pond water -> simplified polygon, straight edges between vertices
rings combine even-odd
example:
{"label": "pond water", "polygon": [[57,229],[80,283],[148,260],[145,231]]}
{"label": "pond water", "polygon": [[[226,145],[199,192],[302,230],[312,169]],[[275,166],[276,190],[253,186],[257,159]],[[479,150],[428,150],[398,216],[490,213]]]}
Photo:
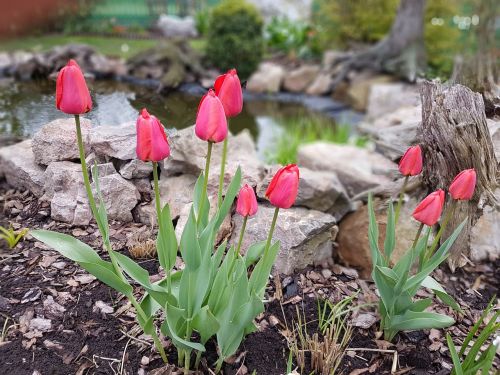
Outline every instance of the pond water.
{"label": "pond water", "polygon": [[[199,101],[204,90],[197,86],[184,86],[182,90],[163,95],[158,93],[155,89],[145,86],[113,81],[90,81],[89,85],[94,105],[93,110],[84,116],[92,121],[93,126],[114,125],[136,120],[139,110],[146,107],[150,113],[156,115],[167,128],[181,129],[194,124]],[[230,120],[230,132],[237,133],[243,129],[248,129],[256,141],[258,150],[261,155],[281,132],[285,131],[288,122],[307,117],[312,117],[326,126],[335,126],[336,122],[351,123],[357,122],[360,116],[349,110],[346,106],[326,98],[315,98],[293,95],[282,95],[277,97],[257,96],[245,93],[245,103],[243,111],[238,117]],[[0,81],[0,136],[7,137],[13,136],[28,137],[32,135],[43,125],[52,120],[68,116],[55,109],[55,81],[18,82],[9,80]]]}

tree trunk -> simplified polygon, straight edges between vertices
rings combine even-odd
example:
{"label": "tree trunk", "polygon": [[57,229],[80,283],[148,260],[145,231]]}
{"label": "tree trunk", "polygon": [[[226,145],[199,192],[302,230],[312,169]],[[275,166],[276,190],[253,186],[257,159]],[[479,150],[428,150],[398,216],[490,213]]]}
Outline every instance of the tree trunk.
{"label": "tree trunk", "polygon": [[424,82],[421,89],[422,107],[422,121],[419,131],[419,136],[423,150],[424,158],[423,180],[429,191],[440,189],[447,190],[454,177],[464,169],[475,168],[477,175],[476,189],[473,198],[469,201],[460,201],[455,212],[443,236],[444,241],[463,220],[467,218],[467,223],[451,250],[451,254],[448,263],[452,270],[463,265],[465,259],[462,255],[468,256],[470,231],[472,226],[482,213],[478,206],[480,200],[495,203],[494,191],[497,184],[497,165],[492,142],[487,125],[483,100],[481,95],[462,85],[455,85],[447,86],[431,82]]}
{"label": "tree trunk", "polygon": [[339,83],[344,80],[350,70],[370,69],[383,72],[389,72],[397,74],[411,81],[415,80],[418,73],[423,72],[426,66],[424,38],[424,13],[426,0],[401,0],[396,17],[391,27],[389,34],[372,47],[364,51],[343,57],[337,62],[343,65],[339,73],[335,78],[333,84],[333,89]]}

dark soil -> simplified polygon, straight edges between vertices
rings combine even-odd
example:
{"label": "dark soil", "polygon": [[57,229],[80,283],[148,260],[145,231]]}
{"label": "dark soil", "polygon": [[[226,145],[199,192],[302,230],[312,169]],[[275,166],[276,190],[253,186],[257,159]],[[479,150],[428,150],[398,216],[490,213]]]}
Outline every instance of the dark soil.
{"label": "dark soil", "polygon": [[[7,250],[2,241],[0,245],[0,330],[5,326],[5,340],[0,342],[0,373],[19,374],[117,374],[176,374],[177,369],[164,367],[149,338],[142,335],[135,321],[135,313],[126,300],[96,280],[89,279],[86,272],[49,249],[45,248],[28,238],[13,250]],[[224,374],[240,374],[277,375],[286,373],[289,354],[287,340],[297,321],[298,313],[307,325],[307,332],[311,335],[318,332],[318,300],[329,299],[334,302],[359,291],[356,304],[376,303],[373,283],[357,279],[355,271],[335,265],[330,267],[331,275],[323,276],[322,269],[308,269],[291,277],[280,278],[279,288],[273,282],[268,291],[266,312],[257,318],[258,331],[246,337],[238,353],[223,368]],[[400,333],[392,344],[385,342],[378,332],[378,322],[374,322],[368,329],[355,327],[346,352],[342,360],[339,374],[390,374],[394,354],[371,350],[398,350],[398,373],[415,374],[448,374],[451,364],[442,329],[436,338],[430,331]],[[498,261],[493,263],[467,266],[451,275],[444,267],[434,275],[456,299],[465,312],[460,315],[437,303],[438,311],[454,315],[457,323],[448,330],[458,345],[499,287],[500,265]],[[79,239],[98,249],[102,246],[94,225],[89,228],[75,228],[50,221],[50,208],[22,193],[6,190],[0,183],[0,196],[21,201],[24,209],[16,211],[10,208],[0,212],[0,225],[7,226],[10,221],[31,228],[49,226],[54,230],[77,235]],[[127,254],[126,234],[136,230],[137,226],[112,223],[112,241],[115,249]],[[216,342],[210,341],[202,360],[201,373],[210,373],[217,358]],[[158,273],[159,265],[155,259],[139,261],[154,276]],[[176,363],[177,354],[166,338],[164,342],[171,363]],[[34,328],[33,319],[51,322],[49,327],[40,332]],[[352,319],[359,313],[374,313],[374,307],[365,307],[353,314]],[[309,354],[306,353],[306,367],[302,373],[310,374]],[[62,307],[63,311],[54,310],[51,301]]]}

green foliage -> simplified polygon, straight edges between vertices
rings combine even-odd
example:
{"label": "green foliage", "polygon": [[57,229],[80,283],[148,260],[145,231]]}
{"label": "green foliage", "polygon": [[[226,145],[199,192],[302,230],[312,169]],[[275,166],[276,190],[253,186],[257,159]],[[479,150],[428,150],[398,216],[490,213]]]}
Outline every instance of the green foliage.
{"label": "green foliage", "polygon": [[291,58],[306,58],[316,55],[320,52],[315,43],[315,38],[316,32],[313,26],[305,22],[297,21],[292,21],[285,17],[274,17],[266,27],[264,35],[266,40],[267,46],[274,50],[282,52],[286,54]]}
{"label": "green foliage", "polygon": [[457,227],[453,233],[427,261],[422,265],[418,271],[412,274],[413,265],[421,258],[421,254],[427,250],[427,246],[430,228],[424,236],[417,241],[395,265],[391,268],[391,257],[395,244],[396,228],[395,217],[392,203],[389,204],[385,239],[383,250],[379,249],[379,232],[374,210],[372,198],[370,194],[368,203],[369,217],[369,231],[368,235],[373,266],[372,277],[380,294],[379,311],[381,318],[381,328],[384,332],[385,339],[391,341],[400,330],[413,330],[448,327],[454,323],[454,319],[445,315],[423,311],[433,303],[431,298],[414,301],[415,296],[421,287],[425,287],[435,293],[437,297],[453,308],[458,309],[458,305],[430,275],[448,256],[448,251],[466,223],[466,219]]}
{"label": "green foliage", "polygon": [[196,28],[200,36],[206,36],[210,27],[210,13],[207,7],[197,11],[194,15]]}
{"label": "green foliage", "polygon": [[287,120],[286,129],[276,137],[275,142],[266,152],[267,161],[271,163],[276,163],[284,165],[292,163],[296,163],[298,146],[317,141],[321,141],[340,144],[345,144],[352,143],[359,147],[364,147],[368,141],[366,137],[351,136],[351,126],[347,124],[341,124],[334,126],[318,117],[311,117],[301,116],[291,120]]}
{"label": "green foliage", "polygon": [[7,229],[1,226],[0,227],[0,239],[2,239],[6,241],[9,248],[9,249],[13,249],[19,242],[27,233],[29,229],[24,229],[17,231],[14,230],[11,226]]}
{"label": "green foliage", "polygon": [[[488,341],[492,341],[494,336],[500,328],[500,323],[498,320],[500,316],[499,310],[490,317],[495,307],[496,296],[493,297],[481,316],[471,329],[465,339],[458,353],[450,335],[448,333],[446,336],[448,346],[453,363],[453,369],[450,375],[464,375],[489,374],[490,369],[492,368],[497,349],[497,345],[492,342],[481,352],[481,347],[485,346]],[[487,317],[490,319],[479,334],[479,329]],[[473,337],[477,335],[475,342],[472,342]]]}
{"label": "green foliage", "polygon": [[263,52],[263,39],[262,35],[263,21],[257,9],[243,0],[225,0],[213,9],[211,14],[206,53],[209,60],[213,65],[223,71],[233,68],[237,69],[240,77],[247,78],[257,67],[262,58]]}

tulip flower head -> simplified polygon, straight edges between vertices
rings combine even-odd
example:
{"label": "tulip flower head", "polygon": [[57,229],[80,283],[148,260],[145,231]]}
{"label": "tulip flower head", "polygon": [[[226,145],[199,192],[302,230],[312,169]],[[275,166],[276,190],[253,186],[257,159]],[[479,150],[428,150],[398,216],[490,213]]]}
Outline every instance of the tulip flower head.
{"label": "tulip flower head", "polygon": [[297,196],[299,184],[299,169],[296,164],[291,164],[279,169],[271,181],[266,191],[265,196],[269,199],[270,203],[276,207],[283,208],[290,208],[295,202]]}
{"label": "tulip flower head", "polygon": [[206,95],[201,100],[199,106],[196,120],[195,131],[196,135],[201,139],[205,141],[217,143],[222,141],[226,138],[228,131],[227,120],[225,115],[224,108],[220,100],[211,88]]}
{"label": "tulip flower head", "polygon": [[422,152],[420,146],[416,145],[409,148],[405,153],[401,159],[399,163],[399,170],[402,175],[407,176],[414,176],[420,174],[422,170],[423,161],[422,160]]}
{"label": "tulip flower head", "polygon": [[431,226],[437,223],[441,215],[445,199],[444,190],[440,189],[430,194],[425,198],[421,202],[415,209],[413,213],[413,217],[418,221],[426,225]]}
{"label": "tulip flower head", "polygon": [[77,115],[89,112],[92,108],[92,100],[82,72],[75,60],[71,59],[59,72],[56,83],[56,108],[64,113]]}
{"label": "tulip flower head", "polygon": [[136,153],[139,160],[158,162],[170,156],[170,149],[163,125],[160,122],[155,116],[149,114],[146,109],[143,109],[136,122],[137,140]]}
{"label": "tulip flower head", "polygon": [[216,79],[214,86],[215,92],[222,103],[224,108],[226,117],[230,118],[239,114],[242,110],[243,102],[241,84],[236,69],[230,69],[227,73],[220,76]]}
{"label": "tulip flower head", "polygon": [[476,182],[476,173],[474,169],[468,169],[459,173],[454,179],[449,188],[449,192],[453,199],[458,200],[470,200],[474,193]]}
{"label": "tulip flower head", "polygon": [[236,212],[244,217],[256,215],[258,209],[257,202],[254,190],[247,184],[242,187],[240,191],[237,199]]}

